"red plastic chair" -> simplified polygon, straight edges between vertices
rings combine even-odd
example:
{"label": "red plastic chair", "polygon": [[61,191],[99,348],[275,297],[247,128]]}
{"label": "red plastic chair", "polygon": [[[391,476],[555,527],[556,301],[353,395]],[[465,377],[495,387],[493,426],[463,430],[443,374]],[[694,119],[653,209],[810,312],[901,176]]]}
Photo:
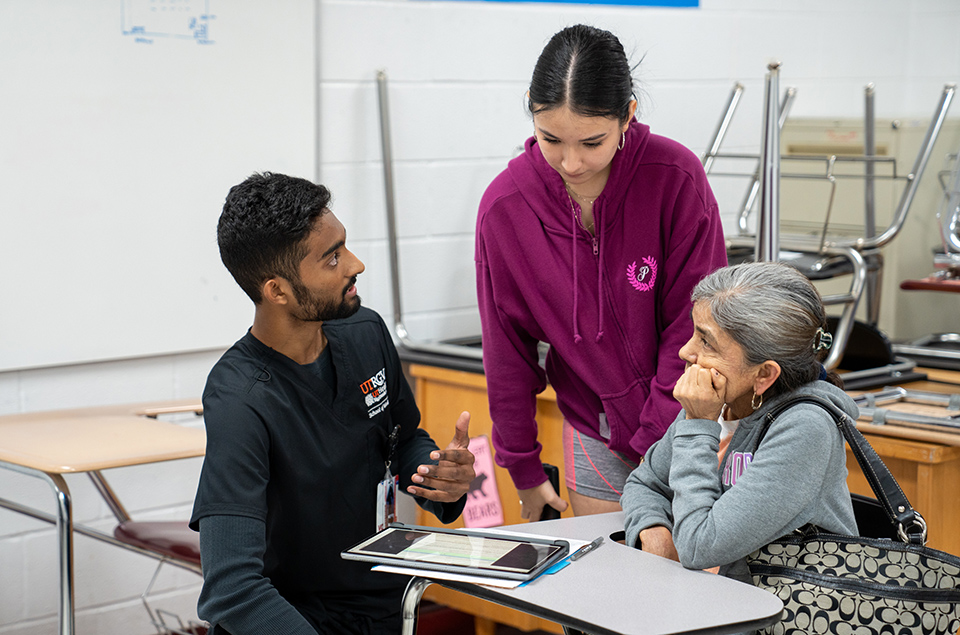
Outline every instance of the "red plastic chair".
{"label": "red plastic chair", "polygon": [[201,574],[199,534],[190,529],[187,522],[169,521],[137,521],[129,520],[118,524],[114,530],[114,538],[133,549],[159,559],[159,563],[146,589],[140,597],[154,626],[161,635],[202,635],[206,633],[209,626],[190,620],[185,624],[177,614],[161,609],[154,609],[149,605],[148,597],[164,564],[169,564]]}

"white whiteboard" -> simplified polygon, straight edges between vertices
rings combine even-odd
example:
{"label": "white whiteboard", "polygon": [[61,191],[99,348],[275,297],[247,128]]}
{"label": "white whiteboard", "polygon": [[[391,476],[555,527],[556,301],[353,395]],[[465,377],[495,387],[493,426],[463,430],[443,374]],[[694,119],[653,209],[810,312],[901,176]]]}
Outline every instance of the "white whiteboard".
{"label": "white whiteboard", "polygon": [[255,171],[271,170],[312,178],[316,161],[314,7],[311,0],[70,0],[1,0],[0,5],[0,275],[4,284],[0,304],[0,370],[5,370],[224,347],[239,338],[252,319],[252,305],[222,266],[216,246],[216,224],[227,189]]}

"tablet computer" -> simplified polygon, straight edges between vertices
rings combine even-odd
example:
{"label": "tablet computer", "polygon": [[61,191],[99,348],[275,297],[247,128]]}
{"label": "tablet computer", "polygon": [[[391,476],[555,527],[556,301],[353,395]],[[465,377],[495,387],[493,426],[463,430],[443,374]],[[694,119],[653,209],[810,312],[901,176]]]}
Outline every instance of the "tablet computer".
{"label": "tablet computer", "polygon": [[398,524],[394,524],[341,553],[342,558],[409,568],[519,580],[531,579],[569,554],[569,543],[565,541],[487,532],[479,532]]}

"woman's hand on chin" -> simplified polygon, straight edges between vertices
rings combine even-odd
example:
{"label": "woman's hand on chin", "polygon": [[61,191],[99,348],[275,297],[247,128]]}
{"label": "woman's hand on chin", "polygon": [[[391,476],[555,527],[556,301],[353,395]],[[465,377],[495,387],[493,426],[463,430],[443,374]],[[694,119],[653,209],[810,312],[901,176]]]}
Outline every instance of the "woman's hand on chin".
{"label": "woman's hand on chin", "polygon": [[714,369],[705,368],[697,364],[690,364],[676,383],[673,394],[683,408],[687,419],[700,419],[717,420],[721,414],[725,400],[726,378]]}

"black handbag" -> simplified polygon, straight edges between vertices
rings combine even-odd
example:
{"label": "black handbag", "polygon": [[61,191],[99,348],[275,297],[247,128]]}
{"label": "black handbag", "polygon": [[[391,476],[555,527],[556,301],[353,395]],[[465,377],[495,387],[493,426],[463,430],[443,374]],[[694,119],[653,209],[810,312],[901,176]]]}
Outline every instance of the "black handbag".
{"label": "black handbag", "polygon": [[809,524],[767,545],[746,557],[754,584],[777,595],[785,605],[782,621],[759,632],[774,634],[827,633],[956,634],[960,625],[960,557],[925,547],[926,525],[921,515],[914,510],[891,473],[846,413],[827,400],[807,395],[790,398],[766,415],[763,433],[784,410],[802,402],[814,403],[830,413],[852,450],[878,499],[852,495],[860,536],[836,535]]}

